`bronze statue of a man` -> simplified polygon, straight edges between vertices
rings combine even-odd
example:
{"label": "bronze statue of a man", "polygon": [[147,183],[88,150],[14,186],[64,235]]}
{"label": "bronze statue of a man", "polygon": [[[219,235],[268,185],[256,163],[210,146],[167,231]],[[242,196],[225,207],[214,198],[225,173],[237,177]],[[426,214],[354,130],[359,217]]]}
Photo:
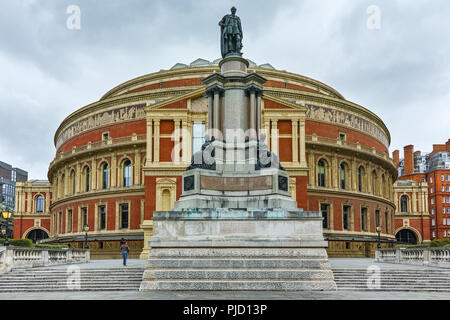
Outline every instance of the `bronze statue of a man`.
{"label": "bronze statue of a man", "polygon": [[242,43],[243,34],[240,19],[239,17],[235,15],[236,11],[235,6],[231,8],[231,13],[223,17],[219,24],[221,28],[221,50],[222,58],[225,58],[227,55],[232,54],[242,55],[241,50],[243,46]]}

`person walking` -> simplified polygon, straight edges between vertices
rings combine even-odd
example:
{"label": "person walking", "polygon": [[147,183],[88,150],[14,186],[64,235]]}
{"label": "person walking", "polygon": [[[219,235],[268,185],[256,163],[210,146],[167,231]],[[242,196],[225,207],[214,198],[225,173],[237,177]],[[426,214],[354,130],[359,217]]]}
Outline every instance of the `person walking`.
{"label": "person walking", "polygon": [[129,247],[125,239],[123,237],[120,244],[120,247],[121,253],[123,257],[123,265],[126,266],[126,264],[129,252]]}

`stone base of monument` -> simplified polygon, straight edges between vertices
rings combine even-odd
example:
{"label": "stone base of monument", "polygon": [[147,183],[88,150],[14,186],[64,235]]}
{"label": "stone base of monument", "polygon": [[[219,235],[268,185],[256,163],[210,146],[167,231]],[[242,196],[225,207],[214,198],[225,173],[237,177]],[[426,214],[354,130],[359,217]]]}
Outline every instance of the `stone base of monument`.
{"label": "stone base of monument", "polygon": [[154,233],[149,243],[151,250],[140,290],[277,290],[281,291],[307,290],[335,291],[336,287],[326,251],[327,244],[322,235],[322,218],[320,212],[307,212],[299,210],[267,209],[191,209],[184,211],[154,212]]}

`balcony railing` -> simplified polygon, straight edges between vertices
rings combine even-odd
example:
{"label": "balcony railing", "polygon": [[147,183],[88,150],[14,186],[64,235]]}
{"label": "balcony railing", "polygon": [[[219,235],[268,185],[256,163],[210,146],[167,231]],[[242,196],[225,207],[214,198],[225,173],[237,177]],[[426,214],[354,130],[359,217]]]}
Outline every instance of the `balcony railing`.
{"label": "balcony railing", "polygon": [[90,251],[87,249],[81,249],[73,248],[69,249],[47,248],[37,248],[15,247],[0,247],[0,274],[8,272],[16,268],[28,268],[53,265],[63,264],[86,263],[90,261]]}
{"label": "balcony railing", "polygon": [[450,268],[450,247],[426,248],[406,248],[384,249],[377,249],[375,257],[377,262],[396,263],[402,264],[423,265],[434,266],[446,268]]}
{"label": "balcony railing", "polygon": [[124,137],[115,138],[111,138],[107,140],[100,141],[94,142],[88,142],[88,144],[79,147],[75,146],[70,151],[62,152],[57,153],[53,161],[51,162],[50,167],[57,161],[65,158],[75,154],[79,154],[93,149],[108,148],[112,146],[118,146],[135,142],[141,142],[146,140],[146,134],[142,134],[138,135],[134,133],[133,135]]}
{"label": "balcony railing", "polygon": [[340,147],[360,151],[367,153],[372,154],[389,162],[394,166],[393,160],[389,157],[387,153],[377,151],[375,148],[371,148],[360,144],[359,142],[357,143],[347,141],[336,138],[337,139],[331,138],[318,136],[314,134],[312,135],[305,135],[306,139],[306,142],[314,142],[332,145],[336,147]]}

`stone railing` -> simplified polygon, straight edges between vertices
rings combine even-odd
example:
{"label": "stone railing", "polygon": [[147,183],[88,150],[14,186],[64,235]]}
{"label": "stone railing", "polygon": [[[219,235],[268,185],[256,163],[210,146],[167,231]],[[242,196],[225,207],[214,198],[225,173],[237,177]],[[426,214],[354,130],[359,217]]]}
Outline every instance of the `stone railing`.
{"label": "stone railing", "polygon": [[90,251],[86,249],[78,249],[74,248],[70,249],[44,248],[11,247],[10,247],[0,247],[0,274],[8,272],[16,268],[28,268],[62,264],[85,263],[90,262]]}
{"label": "stone railing", "polygon": [[407,248],[385,249],[377,249],[375,255],[376,262],[396,263],[403,264],[424,265],[441,267],[446,268],[450,268],[450,247],[439,247],[431,248],[424,247],[420,248]]}

